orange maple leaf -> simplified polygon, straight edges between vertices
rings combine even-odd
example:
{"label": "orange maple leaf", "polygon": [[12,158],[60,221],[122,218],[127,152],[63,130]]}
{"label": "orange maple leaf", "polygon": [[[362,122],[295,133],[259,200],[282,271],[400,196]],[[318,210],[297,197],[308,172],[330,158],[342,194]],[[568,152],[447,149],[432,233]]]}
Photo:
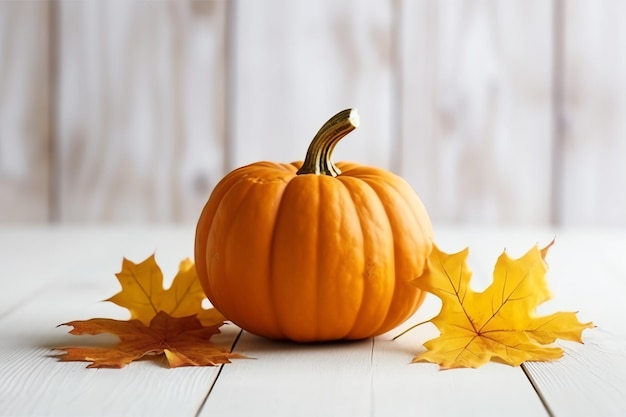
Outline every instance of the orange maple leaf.
{"label": "orange maple leaf", "polygon": [[158,312],[163,311],[174,317],[182,317],[195,314],[203,325],[208,326],[224,322],[225,318],[215,309],[202,309],[202,302],[206,297],[199,282],[193,262],[187,258],[180,262],[178,273],[167,290],[163,288],[163,274],[155,259],[154,254],[137,265],[124,257],[121,272],[116,275],[122,287],[120,292],[106,300],[128,309],[131,314],[131,319],[136,319],[148,325]]}
{"label": "orange maple leaf", "polygon": [[232,353],[226,348],[214,344],[209,341],[212,335],[219,333],[219,325],[204,327],[195,316],[173,317],[162,311],[153,318],[148,326],[136,319],[127,321],[99,318],[82,321],[74,321],[62,324],[72,326],[71,334],[77,335],[109,333],[120,337],[120,342],[114,347],[62,347],[57,349],[67,352],[59,357],[61,361],[84,361],[93,362],[87,367],[92,368],[108,367],[113,368],[121,368],[133,361],[148,355],[164,355],[170,367],[217,365],[230,362],[229,358],[243,358],[242,355]]}
{"label": "orange maple leaf", "polygon": [[430,320],[440,331],[440,336],[423,344],[427,351],[413,358],[413,362],[427,361],[439,364],[442,369],[461,367],[479,367],[494,358],[516,367],[526,361],[542,361],[559,359],[564,352],[561,348],[550,344],[559,339],[581,342],[582,330],[593,327],[593,323],[580,323],[573,312],[558,312],[547,316],[535,317],[536,307],[549,299],[550,295],[545,277],[547,269],[545,258],[552,243],[540,250],[536,245],[519,259],[511,259],[504,251],[496,262],[492,284],[482,293],[474,292],[469,286],[471,274],[466,264],[468,249],[455,254],[443,253],[435,244],[429,258],[427,273],[411,282],[416,286],[439,297],[442,301],[442,307],[438,315]]}
{"label": "orange maple leaf", "polygon": [[187,259],[183,260],[169,289],[163,289],[163,275],[153,255],[137,265],[124,258],[121,272],[116,275],[122,287],[121,291],[107,300],[115,303],[129,310],[132,318],[127,321],[99,318],[81,321],[74,321],[64,324],[74,327],[69,333],[77,335],[108,333],[120,337],[118,345],[111,347],[70,347],[56,348],[67,352],[59,357],[63,361],[89,361],[93,363],[88,367],[111,367],[120,368],[135,360],[147,355],[165,354],[170,367],[201,365],[213,365],[231,362],[228,358],[243,358],[241,355],[230,353],[229,349],[212,344],[209,340],[211,336],[219,332],[219,327],[223,325],[225,318],[215,309],[205,309],[201,307],[205,296],[199,283],[193,263]]}

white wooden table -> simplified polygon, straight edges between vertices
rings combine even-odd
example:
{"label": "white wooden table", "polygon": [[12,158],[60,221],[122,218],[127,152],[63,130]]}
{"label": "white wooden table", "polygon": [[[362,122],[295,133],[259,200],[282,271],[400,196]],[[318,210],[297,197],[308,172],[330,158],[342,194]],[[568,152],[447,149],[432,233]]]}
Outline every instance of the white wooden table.
{"label": "white wooden table", "polygon": [[520,256],[535,243],[546,244],[556,235],[556,245],[550,250],[548,280],[555,297],[539,311],[577,310],[581,321],[592,320],[599,327],[584,332],[585,345],[562,343],[566,355],[556,363],[529,363],[517,368],[493,363],[478,369],[439,371],[436,365],[408,363],[424,341],[436,335],[436,329],[427,324],[392,342],[391,337],[410,325],[432,317],[440,305],[432,295],[411,320],[389,334],[365,341],[316,345],[301,345],[267,340],[226,325],[216,340],[255,360],[238,360],[222,367],[168,369],[151,360],[139,361],[123,369],[85,369],[86,363],[61,363],[51,356],[50,347],[88,342],[94,338],[72,336],[58,323],[96,317],[127,318],[124,310],[102,300],[120,290],[114,275],[121,267],[122,256],[139,262],[155,251],[167,280],[172,278],[181,259],[192,256],[193,227],[153,227],[45,228],[6,226],[0,229],[0,416],[253,416],[506,416],[626,416],[626,232],[622,230],[545,230],[436,227],[437,243],[448,253],[470,245],[470,265],[474,272],[473,287],[478,290],[489,282],[496,258],[505,247],[511,256]]}

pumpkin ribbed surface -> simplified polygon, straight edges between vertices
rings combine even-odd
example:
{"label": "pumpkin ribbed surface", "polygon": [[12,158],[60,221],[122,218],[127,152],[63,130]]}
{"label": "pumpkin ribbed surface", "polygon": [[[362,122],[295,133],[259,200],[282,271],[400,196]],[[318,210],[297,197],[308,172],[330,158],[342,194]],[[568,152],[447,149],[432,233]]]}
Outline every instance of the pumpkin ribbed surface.
{"label": "pumpkin ribbed surface", "polygon": [[401,177],[384,170],[351,163],[337,163],[340,176],[297,173],[303,163],[282,164],[270,162],[259,162],[237,169],[223,178],[213,191],[198,221],[195,245],[195,258],[199,279],[210,302],[231,321],[247,331],[271,338],[306,342],[365,338],[383,333],[397,326],[413,314],[422,302],[424,294],[409,282],[422,274],[431,249],[432,231],[428,215],[418,196]]}

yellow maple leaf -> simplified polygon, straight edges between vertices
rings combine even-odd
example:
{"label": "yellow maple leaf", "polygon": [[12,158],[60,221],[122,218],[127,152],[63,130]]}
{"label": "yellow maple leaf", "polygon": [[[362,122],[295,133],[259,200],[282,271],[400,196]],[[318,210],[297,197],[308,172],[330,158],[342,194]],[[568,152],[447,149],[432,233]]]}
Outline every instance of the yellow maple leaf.
{"label": "yellow maple leaf", "polygon": [[193,366],[214,366],[225,363],[230,363],[231,358],[245,358],[245,356],[231,352],[227,348],[211,343],[210,339],[212,335],[219,333],[220,324],[204,327],[195,316],[173,317],[161,311],[153,317],[148,326],[141,321],[134,319],[127,321],[100,318],[71,322],[62,324],[74,327],[69,333],[77,335],[109,333],[119,337],[121,342],[111,347],[61,347],[56,349],[66,351],[60,357],[60,361],[82,361],[93,362],[87,367],[92,368],[108,367],[113,368],[121,368],[133,361],[148,355],[164,355],[170,367]]}
{"label": "yellow maple leaf", "polygon": [[492,284],[481,293],[474,292],[469,286],[471,273],[466,264],[468,248],[453,255],[442,252],[435,244],[429,258],[427,272],[412,283],[421,289],[437,296],[442,300],[442,307],[438,315],[430,320],[440,331],[440,336],[425,343],[426,351],[414,358],[413,362],[427,361],[439,364],[442,369],[462,367],[478,367],[493,359],[515,366],[527,361],[542,361],[559,359],[563,353],[562,349],[550,344],[559,339],[581,342],[582,330],[593,327],[593,323],[579,323],[575,312],[559,312],[542,317],[535,316],[536,307],[549,299],[550,295],[545,277],[547,269],[545,257],[552,243],[540,250],[536,245],[519,259],[512,259],[504,251],[496,262]]}
{"label": "yellow maple leaf", "polygon": [[139,320],[147,326],[158,312],[162,311],[174,317],[196,316],[204,326],[223,323],[225,319],[215,308],[207,309],[201,308],[205,296],[197,277],[196,270],[192,261],[187,258],[180,262],[179,270],[171,285],[167,290],[163,288],[163,274],[153,254],[138,265],[124,258],[121,272],[116,275],[122,287],[120,292],[106,300],[128,309],[131,314],[131,319]]}

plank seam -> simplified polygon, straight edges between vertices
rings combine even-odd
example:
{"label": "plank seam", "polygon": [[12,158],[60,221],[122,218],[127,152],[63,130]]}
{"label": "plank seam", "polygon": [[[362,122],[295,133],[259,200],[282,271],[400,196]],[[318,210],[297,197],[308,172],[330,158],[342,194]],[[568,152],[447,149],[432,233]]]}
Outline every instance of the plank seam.
{"label": "plank seam", "polygon": [[524,364],[522,364],[521,367],[525,375],[538,397],[546,411],[549,417],[555,417],[555,416],[545,397],[542,393],[536,382]]}
{"label": "plank seam", "polygon": [[238,5],[236,0],[228,1],[225,8],[224,43],[224,82],[225,88],[224,99],[224,120],[222,170],[228,172],[234,169],[236,144],[235,143],[236,137],[235,125],[237,122],[236,105],[237,75],[237,65],[235,49],[237,46],[237,19]]}
{"label": "plank seam", "polygon": [[[216,384],[220,377],[225,364],[221,364],[219,368],[218,372],[216,376],[212,382],[206,395],[202,401],[194,417],[198,417],[201,415],[202,411],[206,404]],[[240,329],[238,334],[232,344],[231,349],[231,353],[235,349],[238,342],[242,336],[243,330]]]}
{"label": "plank seam", "polygon": [[60,66],[58,56],[60,51],[59,18],[59,7],[58,0],[52,0],[48,6],[48,38],[47,51],[48,55],[47,59],[48,71],[48,93],[47,102],[48,122],[47,143],[46,143],[48,163],[47,169],[48,173],[47,186],[47,223],[57,223],[60,219],[59,188],[59,165],[57,147],[58,149],[58,113],[57,104],[60,100],[58,87]]}
{"label": "plank seam", "polygon": [[375,400],[375,377],[374,373],[375,347],[376,338],[372,336],[371,340],[370,363],[370,370],[369,368],[370,376],[370,402],[369,407],[370,405],[369,416],[371,417],[375,417],[375,411],[376,407]]}
{"label": "plank seam", "polygon": [[401,0],[394,0],[391,5],[392,11],[391,22],[392,26],[391,33],[391,44],[390,48],[392,56],[391,60],[392,64],[391,112],[390,123],[390,131],[392,147],[390,154],[390,169],[398,175],[404,175],[403,159],[404,137],[404,98],[403,91],[404,87],[403,54],[404,43],[402,27],[404,21],[402,18],[403,10]]}
{"label": "plank seam", "polygon": [[551,90],[552,122],[552,131],[551,182],[550,221],[553,226],[561,226],[563,221],[562,216],[562,205],[561,201],[563,184],[563,166],[562,149],[565,141],[564,110],[564,95],[565,61],[564,57],[565,51],[565,40],[564,36],[565,22],[565,3],[561,0],[553,0],[552,9],[552,86]]}

